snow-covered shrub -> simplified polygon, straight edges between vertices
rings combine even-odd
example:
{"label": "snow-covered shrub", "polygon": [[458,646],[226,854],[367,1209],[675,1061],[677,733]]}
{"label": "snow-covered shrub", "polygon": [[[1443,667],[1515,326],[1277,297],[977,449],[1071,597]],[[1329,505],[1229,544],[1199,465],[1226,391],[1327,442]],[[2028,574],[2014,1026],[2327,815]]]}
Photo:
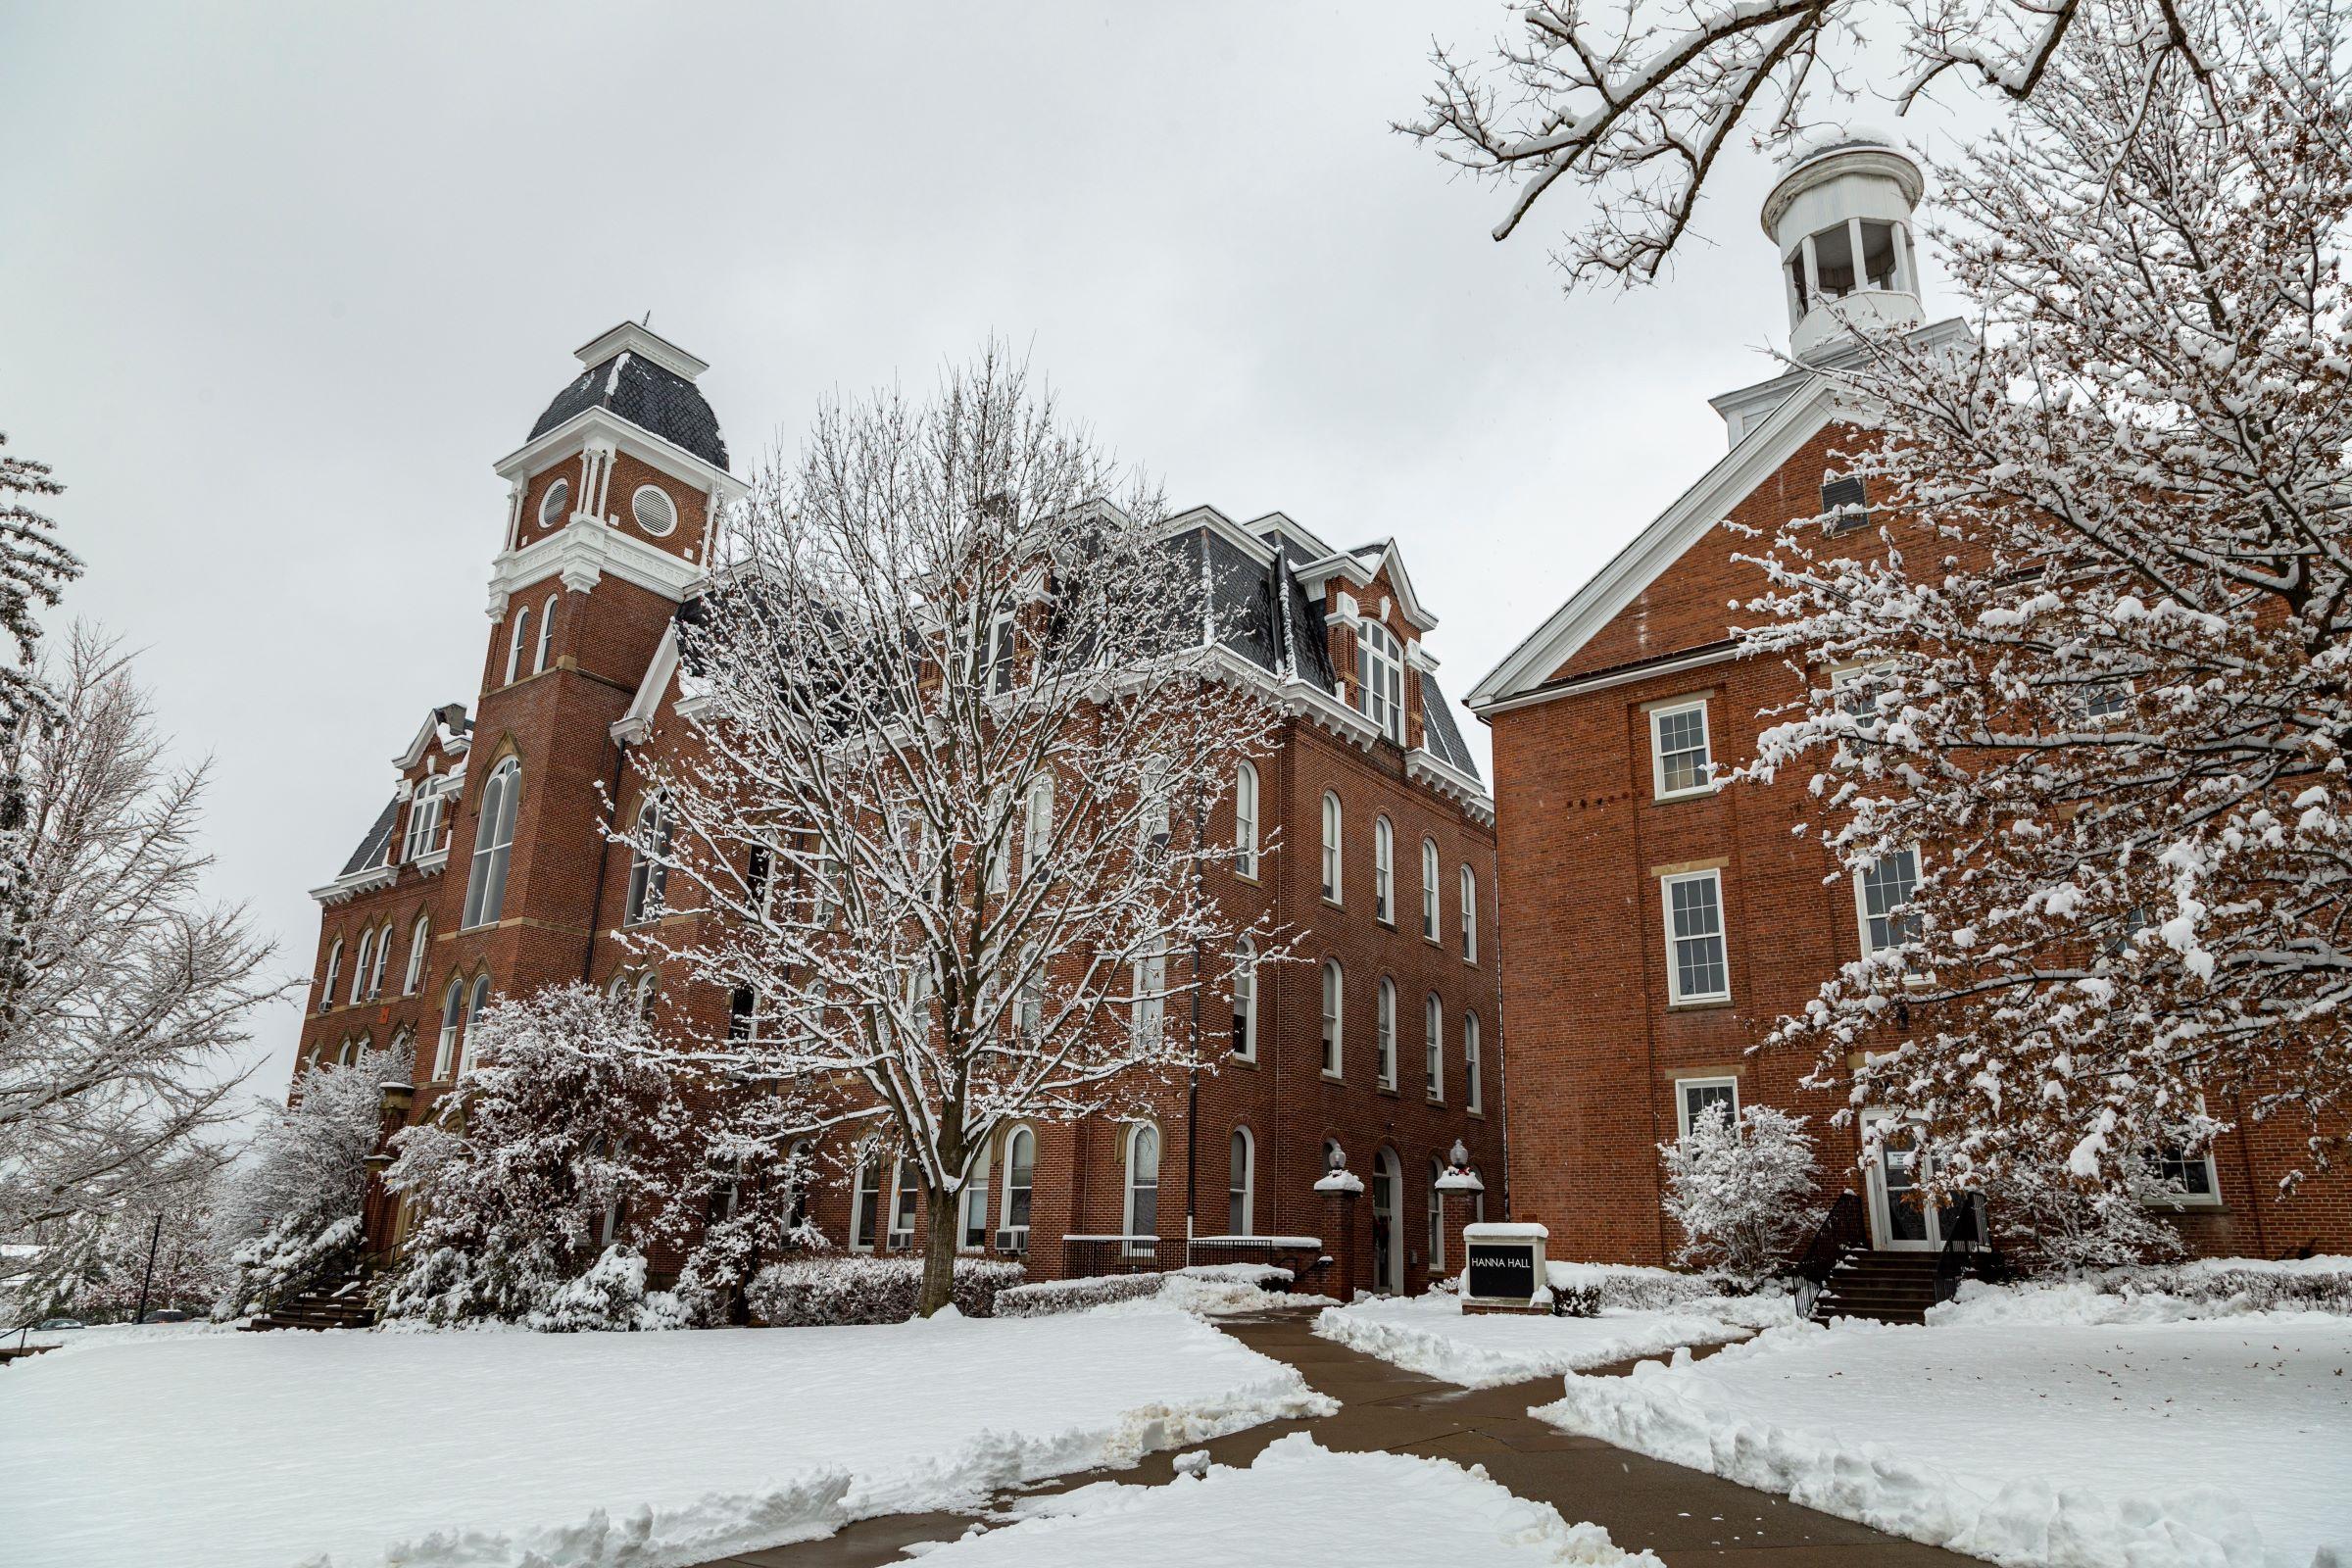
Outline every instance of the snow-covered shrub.
{"label": "snow-covered shrub", "polygon": [[233,1271],[213,1309],[215,1319],[225,1320],[264,1309],[356,1252],[361,1243],[360,1215],[367,1185],[366,1159],[377,1144],[383,1084],[410,1081],[414,1054],[405,1042],[390,1051],[366,1053],[352,1065],[316,1065],[299,1077],[287,1106],[273,1112],[229,1179],[211,1228],[212,1240]]}
{"label": "snow-covered shrub", "polygon": [[2317,1258],[2271,1264],[2256,1259],[2206,1259],[2182,1264],[2115,1268],[2089,1277],[2100,1291],[2122,1295],[2160,1294],[2198,1303],[2227,1304],[2231,1311],[2321,1311],[2352,1316],[2352,1257]]}
{"label": "snow-covered shrub", "polygon": [[[920,1298],[923,1270],[922,1258],[844,1255],[794,1260],[764,1267],[753,1281],[748,1294],[752,1312],[761,1321],[776,1327],[895,1323],[913,1317]],[[1001,1260],[958,1257],[955,1262],[953,1303],[966,1317],[994,1316],[999,1294],[1021,1283],[1026,1271],[1020,1264]]]}
{"label": "snow-covered shrub", "polygon": [[1770,1277],[1818,1225],[1824,1208],[1817,1200],[1812,1142],[1803,1118],[1762,1105],[1749,1105],[1735,1122],[1726,1106],[1717,1102],[1703,1108],[1682,1140],[1658,1146],[1666,1168],[1665,1208],[1685,1234],[1676,1261],[1686,1266],[1717,1270],[1748,1286]]}
{"label": "snow-covered shrub", "polygon": [[1984,1194],[2003,1249],[2035,1269],[2068,1273],[2127,1266],[2177,1257],[2184,1250],[2180,1235],[2144,1200],[2153,1196],[2144,1183],[2116,1184],[2076,1175],[2068,1169],[2018,1158],[2001,1167]]}
{"label": "snow-covered shrub", "polygon": [[1169,1276],[1158,1271],[1133,1274],[1090,1277],[1017,1285],[1002,1292],[995,1302],[996,1316],[1028,1318],[1058,1315],[1126,1300],[1141,1299],[1158,1295]]}
{"label": "snow-covered shrub", "polygon": [[647,1293],[647,1261],[640,1251],[618,1245],[607,1249],[588,1272],[560,1286],[543,1306],[532,1311],[525,1320],[529,1327],[540,1332],[575,1332],[675,1329],[689,1326],[689,1316],[677,1298],[669,1293]]}
{"label": "snow-covered shrub", "polygon": [[1589,1318],[1599,1316],[1603,1304],[1601,1289],[1596,1283],[1552,1288],[1551,1311],[1554,1316]]}

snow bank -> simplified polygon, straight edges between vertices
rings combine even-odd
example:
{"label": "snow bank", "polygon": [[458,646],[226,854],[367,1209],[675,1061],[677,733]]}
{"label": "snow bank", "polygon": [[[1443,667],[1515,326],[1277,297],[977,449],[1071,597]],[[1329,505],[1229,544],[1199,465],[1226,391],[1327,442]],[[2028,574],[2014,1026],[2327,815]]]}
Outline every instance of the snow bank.
{"label": "snow bank", "polygon": [[1685,1346],[1720,1343],[1743,1337],[1745,1330],[1719,1317],[1692,1311],[1636,1311],[1609,1309],[1594,1317],[1559,1317],[1512,1314],[1464,1314],[1456,1298],[1435,1294],[1411,1298],[1373,1298],[1319,1313],[1315,1334],[1417,1373],[1471,1388],[1501,1386],[1665,1352]]}
{"label": "snow bank", "polygon": [[1135,1316],[649,1335],[414,1334],[217,1335],[35,1357],[0,1373],[0,1557],[50,1568],[253,1568],[533,1564],[536,1568],[694,1563],[825,1534],[859,1516],[979,1503],[999,1488],[1195,1443],[1269,1420],[1329,1413],[1297,1373],[1186,1315]]}
{"label": "snow bank", "polygon": [[2318,1317],[2285,1324],[2250,1319],[2174,1324],[1920,1327],[1789,1325],[1705,1359],[1642,1364],[1629,1378],[1567,1377],[1564,1398],[1534,1413],[1565,1429],[1730,1479],[1892,1533],[2003,1563],[2051,1568],[2312,1568],[2352,1552],[2352,1323]]}
{"label": "snow bank", "polygon": [[1997,1287],[1964,1280],[1954,1300],[1930,1309],[1930,1322],[1941,1325],[1983,1323],[2065,1323],[2102,1325],[2164,1322],[2261,1315],[2267,1322],[2310,1316],[2352,1315],[2352,1257],[2328,1256],[2292,1260],[2212,1258],[2186,1263],[2107,1270],[2075,1279]]}
{"label": "snow bank", "polygon": [[1003,1316],[1033,1318],[1080,1311],[1173,1310],[1210,1316],[1283,1308],[1336,1305],[1335,1299],[1319,1295],[1279,1291],[1271,1287],[1292,1281],[1292,1271],[1257,1262],[1198,1265],[1172,1271],[1086,1277],[1015,1286],[999,1294],[996,1310]]}
{"label": "snow bank", "polygon": [[1102,1482],[1059,1494],[1021,1500],[1012,1526],[924,1549],[926,1568],[1198,1568],[1201,1564],[1266,1562],[1302,1551],[1315,1561],[1465,1564],[1495,1568],[1571,1564],[1664,1568],[1651,1552],[1626,1553],[1596,1524],[1568,1524],[1551,1505],[1521,1499],[1489,1479],[1481,1468],[1389,1452],[1335,1453],[1298,1432],[1271,1444],[1247,1470],[1210,1465],[1156,1489]]}
{"label": "snow bank", "polygon": [[[159,1342],[168,1343],[184,1342],[237,1330],[238,1325],[196,1319],[180,1323],[147,1324],[124,1323],[90,1325],[77,1330],[32,1331],[24,1338],[27,1345],[54,1347],[46,1358],[51,1359],[68,1352],[138,1343]],[[18,1339],[12,1335],[0,1340],[0,1344],[14,1346]]]}

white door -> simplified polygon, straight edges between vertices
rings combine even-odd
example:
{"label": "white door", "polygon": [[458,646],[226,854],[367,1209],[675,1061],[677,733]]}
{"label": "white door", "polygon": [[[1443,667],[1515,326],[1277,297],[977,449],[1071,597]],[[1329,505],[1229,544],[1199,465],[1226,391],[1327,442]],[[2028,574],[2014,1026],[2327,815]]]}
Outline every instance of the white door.
{"label": "white door", "polygon": [[1957,1238],[1964,1246],[1976,1246],[1984,1240],[1980,1199],[1938,1208],[1921,1206],[1914,1196],[1925,1168],[1908,1133],[1890,1121],[1884,1111],[1863,1115],[1865,1133],[1879,1128],[1881,1143],[1876,1154],[1865,1155],[1872,1241],[1878,1250],[1904,1251],[1940,1251],[1947,1239]]}

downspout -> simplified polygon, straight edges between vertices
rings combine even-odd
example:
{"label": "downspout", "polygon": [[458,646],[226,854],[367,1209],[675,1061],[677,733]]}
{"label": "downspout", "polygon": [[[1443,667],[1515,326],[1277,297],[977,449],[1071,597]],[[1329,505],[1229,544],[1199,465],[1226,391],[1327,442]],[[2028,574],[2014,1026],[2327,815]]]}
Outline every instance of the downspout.
{"label": "downspout", "polygon": [[[609,839],[600,848],[600,855],[592,887],[592,901],[587,922],[587,935],[584,949],[581,978],[583,984],[593,985],[594,955],[607,866],[612,846]],[[627,752],[627,743],[616,741],[614,764],[609,800],[613,809],[617,809]]]}

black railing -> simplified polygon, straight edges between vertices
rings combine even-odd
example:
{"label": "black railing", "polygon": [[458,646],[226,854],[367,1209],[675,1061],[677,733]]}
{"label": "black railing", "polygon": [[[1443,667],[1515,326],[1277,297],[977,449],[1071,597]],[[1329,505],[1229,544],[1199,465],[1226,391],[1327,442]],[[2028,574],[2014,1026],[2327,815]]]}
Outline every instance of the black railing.
{"label": "black railing", "polygon": [[1181,1237],[1083,1235],[1064,1238],[1065,1275],[1072,1278],[1150,1272],[1165,1272],[1189,1266],[1239,1262],[1266,1264],[1290,1270],[1297,1282],[1329,1265],[1319,1239],[1310,1237],[1217,1237],[1187,1240]]}
{"label": "black railing", "polygon": [[1847,1252],[1868,1246],[1866,1215],[1860,1195],[1848,1189],[1833,1202],[1805,1249],[1790,1261],[1789,1272],[1794,1278],[1793,1292],[1800,1316],[1809,1316],[1816,1298]]}
{"label": "black railing", "polygon": [[1945,1211],[1951,1216],[1943,1224],[1948,1233],[1938,1252],[1934,1287],[1934,1299],[1939,1303],[1952,1299],[1963,1278],[1974,1277],[1996,1283],[2008,1277],[2007,1260],[1990,1245],[1986,1228],[1984,1201],[1981,1195],[1968,1195],[1956,1208]]}

